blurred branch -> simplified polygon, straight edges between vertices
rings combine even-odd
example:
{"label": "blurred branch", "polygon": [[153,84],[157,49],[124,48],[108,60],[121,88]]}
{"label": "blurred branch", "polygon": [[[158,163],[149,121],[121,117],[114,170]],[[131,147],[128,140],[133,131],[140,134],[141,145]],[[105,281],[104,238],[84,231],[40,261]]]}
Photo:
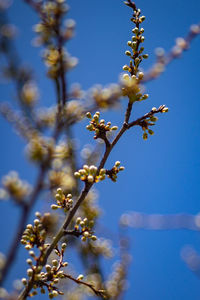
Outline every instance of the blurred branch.
{"label": "blurred branch", "polygon": [[121,219],[120,220],[120,224],[129,227],[137,229],[158,230],[166,230],[181,229],[194,230],[199,231],[200,229],[200,215],[180,214],[168,214],[164,215],[160,214],[147,214],[139,212],[134,211],[122,215]]}
{"label": "blurred branch", "polygon": [[163,49],[160,49],[160,50],[157,56],[157,60],[150,70],[146,72],[142,81],[143,83],[148,82],[159,77],[164,70],[166,66],[167,66],[175,59],[180,58],[182,53],[190,48],[190,45],[194,38],[196,38],[200,33],[200,24],[196,24],[198,25],[193,25],[190,27],[190,31],[188,33],[185,38],[178,38],[177,37],[175,46],[173,47],[169,53],[165,54]]}

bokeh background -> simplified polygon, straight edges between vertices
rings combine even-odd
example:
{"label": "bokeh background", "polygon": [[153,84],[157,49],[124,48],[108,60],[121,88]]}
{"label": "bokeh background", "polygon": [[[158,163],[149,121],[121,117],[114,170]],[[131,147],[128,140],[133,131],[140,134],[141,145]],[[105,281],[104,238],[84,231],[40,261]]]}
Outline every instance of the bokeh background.
{"label": "bokeh background", "polygon": [[[197,215],[200,210],[200,192],[199,185],[200,163],[200,123],[199,119],[200,105],[199,89],[200,83],[199,75],[200,65],[199,59],[200,39],[198,37],[192,42],[191,49],[169,65],[165,73],[158,79],[147,84],[146,91],[151,95],[147,101],[135,105],[132,118],[136,118],[147,112],[154,106],[165,104],[170,108],[169,113],[161,115],[155,127],[155,135],[143,142],[141,128],[135,128],[126,134],[114,150],[107,164],[110,168],[116,160],[120,160],[126,169],[120,175],[116,184],[106,180],[97,186],[99,193],[99,202],[104,211],[101,221],[105,228],[101,233],[113,240],[113,244],[117,249],[117,229],[120,217],[124,213],[135,211],[147,214],[188,214]],[[79,59],[79,64],[68,76],[69,83],[79,82],[84,90],[97,83],[104,85],[117,82],[123,66],[129,59],[123,54],[127,48],[126,43],[131,37],[130,9],[120,0],[68,0],[71,10],[67,16],[76,20],[76,36],[68,45],[68,51]],[[131,253],[133,257],[129,270],[129,286],[124,299],[147,300],[163,299],[184,300],[188,299],[197,300],[200,296],[200,278],[189,269],[181,257],[181,251],[185,245],[192,245],[200,254],[200,234],[198,230],[179,229],[173,230],[155,230],[130,228],[127,233],[131,242]],[[191,24],[198,23],[200,19],[200,1],[194,0],[189,2],[185,0],[147,1],[138,0],[136,4],[147,18],[143,24],[146,40],[144,45],[150,58],[143,64],[144,70],[148,70],[155,60],[154,48],[162,47],[168,52],[173,45],[176,37],[185,36]],[[50,80],[46,79],[44,66],[40,56],[40,49],[30,46],[34,35],[32,28],[37,22],[37,15],[22,1],[14,1],[9,10],[9,20],[18,27],[18,36],[16,40],[16,46],[23,62],[32,67],[40,89],[41,105],[51,106],[55,101],[55,93]],[[22,178],[34,183],[36,170],[24,157],[24,143],[1,116],[0,121],[1,145],[1,153],[0,176],[6,174],[11,170],[17,170]],[[6,254],[13,236],[19,215],[18,208],[7,202],[1,202],[0,219],[1,234],[0,251]],[[24,257],[28,254],[22,250],[7,281],[8,288],[12,280],[25,275],[26,265]],[[121,109],[103,113],[104,118],[119,126],[123,119],[127,100],[123,99]],[[93,142],[92,137],[85,129],[86,121],[75,128],[80,150],[87,143]],[[14,85],[1,83],[1,101],[15,101]],[[104,266],[106,272],[110,272],[111,264],[105,261]],[[40,203],[33,210],[41,209],[44,205]],[[193,266],[198,267],[198,259]],[[43,299],[40,295],[34,299]],[[117,259],[118,250],[113,260]]]}

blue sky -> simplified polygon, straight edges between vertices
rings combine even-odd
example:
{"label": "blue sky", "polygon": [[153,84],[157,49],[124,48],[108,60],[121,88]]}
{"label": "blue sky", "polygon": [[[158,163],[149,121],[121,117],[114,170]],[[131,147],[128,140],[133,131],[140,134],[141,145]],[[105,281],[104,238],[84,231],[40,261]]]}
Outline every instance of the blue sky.
{"label": "blue sky", "polygon": [[[127,133],[114,150],[108,162],[109,167],[117,160],[120,160],[127,170],[120,174],[117,184],[105,181],[97,186],[99,193],[99,201],[104,211],[102,221],[108,227],[110,231],[115,233],[120,216],[125,212],[136,211],[152,214],[157,213],[165,214],[186,213],[196,215],[200,210],[200,195],[199,184],[200,162],[199,155],[200,151],[199,114],[200,109],[199,92],[199,59],[200,37],[192,42],[190,50],[183,54],[182,58],[173,62],[162,76],[156,80],[147,84],[146,91],[151,95],[146,102],[135,105],[133,112],[133,118],[137,118],[147,112],[154,106],[165,104],[170,108],[169,113],[161,115],[155,127],[155,135],[143,142],[141,128],[135,128]],[[68,1],[71,8],[69,17],[75,19],[77,24],[76,36],[69,44],[68,49],[71,54],[79,58],[79,66],[67,76],[70,83],[79,82],[84,90],[97,83],[104,85],[118,81],[123,65],[129,62],[124,53],[127,48],[126,43],[131,37],[130,10],[119,0],[104,0],[100,1],[82,0]],[[200,254],[200,235],[198,231],[176,230],[172,231],[168,230],[162,231],[138,230],[130,228],[128,232],[131,240],[131,252],[133,259],[130,268],[130,284],[125,299],[146,300],[174,300],[199,299],[200,293],[200,280],[187,267],[180,257],[180,252],[184,245],[191,243]],[[191,24],[199,22],[200,1],[194,0],[189,2],[185,0],[151,1],[144,1],[135,2],[147,19],[143,24],[146,39],[144,45],[150,58],[143,64],[144,70],[148,69],[154,61],[154,48],[162,46],[167,52],[173,45],[176,37],[185,36]],[[10,11],[10,20],[19,27],[17,47],[23,60],[32,66],[40,86],[42,104],[50,106],[54,103],[54,92],[49,81],[45,77],[45,69],[39,56],[40,50],[30,46],[33,36],[32,27],[37,21],[37,17],[23,1],[14,1]],[[1,149],[1,161],[0,176],[15,168],[22,177],[34,182],[35,170],[30,171],[30,164],[24,160],[24,144],[14,133],[10,126],[0,117],[0,129],[2,138]],[[7,248],[12,237],[12,228],[17,224],[18,210],[8,203],[1,203],[0,224],[3,229],[2,239],[7,240]],[[119,126],[122,121],[127,100],[123,99],[121,110],[104,113],[104,118]],[[91,142],[93,136],[86,133],[84,128],[85,123],[74,130],[80,140],[80,145]],[[9,89],[4,84],[1,88],[1,101],[13,101],[14,89]],[[12,272],[19,271],[21,277],[25,272],[25,267],[21,261],[22,269],[17,264]],[[6,214],[10,216],[10,226],[5,228]],[[0,250],[4,250],[2,241]]]}

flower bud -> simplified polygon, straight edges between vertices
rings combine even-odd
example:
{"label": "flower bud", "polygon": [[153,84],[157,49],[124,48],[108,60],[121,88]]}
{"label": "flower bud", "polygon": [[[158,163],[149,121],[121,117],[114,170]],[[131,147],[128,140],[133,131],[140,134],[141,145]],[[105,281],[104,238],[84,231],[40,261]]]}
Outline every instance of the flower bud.
{"label": "flower bud", "polygon": [[55,210],[59,208],[60,207],[54,204],[52,204],[51,207],[52,210]]}
{"label": "flower bud", "polygon": [[130,56],[131,56],[131,52],[127,50],[126,52],[125,50],[125,55]]}
{"label": "flower bud", "polygon": [[94,181],[94,177],[91,175],[90,174],[87,178],[88,182],[92,183]]}
{"label": "flower bud", "polygon": [[33,274],[33,270],[29,268],[27,271],[27,274],[30,278]]}
{"label": "flower bud", "polygon": [[82,275],[81,273],[77,278],[77,280],[82,280],[84,277],[83,273]]}
{"label": "flower bud", "polygon": [[129,66],[128,65],[124,65],[123,68],[124,71],[128,71],[129,70]]}
{"label": "flower bud", "polygon": [[89,112],[87,112],[86,115],[87,118],[91,119],[92,117],[91,113]]}

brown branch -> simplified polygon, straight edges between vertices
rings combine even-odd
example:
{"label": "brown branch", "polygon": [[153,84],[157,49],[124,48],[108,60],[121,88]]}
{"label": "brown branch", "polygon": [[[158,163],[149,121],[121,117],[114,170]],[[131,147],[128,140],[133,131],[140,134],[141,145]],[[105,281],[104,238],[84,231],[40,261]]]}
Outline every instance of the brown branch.
{"label": "brown branch", "polygon": [[102,297],[104,300],[106,297],[105,290],[98,290],[91,284],[81,280],[79,280],[75,278],[68,274],[63,274],[64,277],[69,279],[77,283],[78,284],[86,286],[92,290],[94,292],[96,296]]}
{"label": "brown branch", "polygon": [[130,123],[127,124],[127,129],[129,129],[134,126],[138,126],[136,125],[140,126],[142,125],[142,121],[143,121],[151,117],[155,114],[159,113],[163,113],[163,109],[165,108],[165,105],[161,105],[158,109],[152,110],[151,111],[147,113],[143,116]]}

